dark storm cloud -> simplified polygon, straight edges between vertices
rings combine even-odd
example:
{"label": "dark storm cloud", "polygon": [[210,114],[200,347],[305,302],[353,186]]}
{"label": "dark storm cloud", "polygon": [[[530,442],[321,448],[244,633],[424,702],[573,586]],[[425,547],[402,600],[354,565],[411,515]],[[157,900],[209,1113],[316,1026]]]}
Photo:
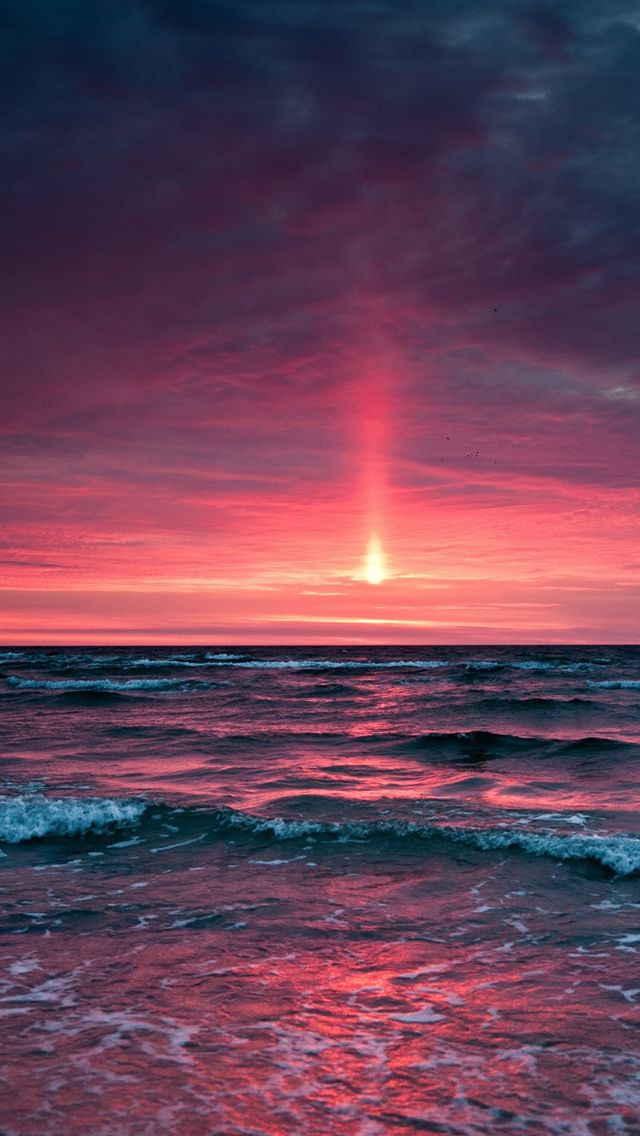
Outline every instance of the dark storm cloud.
{"label": "dark storm cloud", "polygon": [[[636,5],[619,0],[585,3],[440,3],[358,0],[342,3],[158,0],[124,4],[25,0],[3,4],[3,327],[8,344],[6,421],[72,432],[76,409],[85,424],[162,419],[189,407],[194,419],[237,414],[236,391],[252,411],[248,392],[270,388],[278,401],[292,387],[326,391],[354,373],[354,329],[362,302],[371,297],[385,307],[387,332],[412,358],[414,397],[429,385],[419,361],[457,347],[476,346],[535,365],[564,363],[610,388],[613,370],[634,386],[640,334],[636,317],[640,242],[638,161],[640,122],[640,24]],[[148,401],[158,388],[167,389],[169,404]]]}

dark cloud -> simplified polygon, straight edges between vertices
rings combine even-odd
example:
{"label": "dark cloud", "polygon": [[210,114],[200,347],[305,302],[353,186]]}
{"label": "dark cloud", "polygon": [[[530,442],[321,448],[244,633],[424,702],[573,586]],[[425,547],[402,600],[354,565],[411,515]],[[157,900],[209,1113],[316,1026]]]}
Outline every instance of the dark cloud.
{"label": "dark cloud", "polygon": [[[477,346],[488,360],[510,358],[553,375],[563,366],[578,381],[634,387],[640,335],[636,316],[640,238],[637,163],[640,134],[640,22],[631,0],[594,0],[557,5],[512,1],[487,4],[386,0],[348,0],[344,3],[174,0],[102,4],[84,0],[3,3],[2,246],[5,426],[90,433],[128,416],[130,430],[187,412],[224,422],[245,414],[250,432],[262,418],[259,390],[266,389],[281,414],[290,412],[289,390],[333,391],[352,380],[368,330],[358,324],[369,300],[385,315],[385,333],[405,354],[413,416],[420,417],[443,352]],[[528,384],[528,408],[549,398],[543,381]],[[158,403],[142,391],[169,391]]]}

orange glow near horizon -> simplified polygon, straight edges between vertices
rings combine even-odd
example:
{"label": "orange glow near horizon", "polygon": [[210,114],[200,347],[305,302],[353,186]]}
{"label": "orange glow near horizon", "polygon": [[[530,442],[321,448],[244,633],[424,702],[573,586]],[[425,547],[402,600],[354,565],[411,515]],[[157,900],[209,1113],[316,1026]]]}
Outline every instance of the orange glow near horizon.
{"label": "orange glow near horizon", "polygon": [[[180,452],[169,477],[141,451],[123,442],[116,458],[109,457],[99,477],[83,454],[55,463],[48,451],[12,456],[11,502],[19,513],[0,567],[0,640],[1,644],[181,643],[185,644],[631,642],[637,639],[637,562],[634,543],[639,497],[636,487],[592,484],[554,468],[541,473],[537,468],[538,434],[533,430],[517,442],[486,423],[482,452],[474,450],[468,428],[434,401],[420,420],[412,401],[410,365],[386,334],[385,314],[377,308],[357,330],[350,381],[337,392],[309,460],[304,446],[295,459],[314,462],[293,481],[275,473],[283,439],[260,423],[242,422],[247,438],[243,468],[232,472]],[[325,407],[314,401],[307,411],[316,420]],[[319,457],[334,456],[330,477]]]}

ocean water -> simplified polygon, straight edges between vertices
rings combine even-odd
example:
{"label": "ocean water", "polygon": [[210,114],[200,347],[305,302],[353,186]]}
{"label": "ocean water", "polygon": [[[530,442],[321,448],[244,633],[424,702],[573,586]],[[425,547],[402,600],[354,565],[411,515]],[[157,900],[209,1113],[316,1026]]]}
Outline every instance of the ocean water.
{"label": "ocean water", "polygon": [[495,1133],[606,1136],[640,1132],[640,766],[640,651],[634,647],[572,648],[3,649],[0,653],[0,1132],[5,1136],[143,1136],[170,1132],[183,1136],[400,1136],[411,1131],[469,1136]]}

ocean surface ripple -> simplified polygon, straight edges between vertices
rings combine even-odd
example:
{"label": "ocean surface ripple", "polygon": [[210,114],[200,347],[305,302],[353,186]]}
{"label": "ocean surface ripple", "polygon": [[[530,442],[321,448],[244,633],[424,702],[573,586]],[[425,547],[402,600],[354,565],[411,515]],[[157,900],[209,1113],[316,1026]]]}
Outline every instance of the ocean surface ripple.
{"label": "ocean surface ripple", "polygon": [[8,1136],[149,1136],[166,1132],[188,1136],[396,1136],[410,1130],[470,1136],[531,1131],[546,1136],[636,1136],[640,1111],[640,1049],[637,1032],[640,893],[640,651],[634,647],[265,648],[221,646],[205,648],[5,648],[0,651],[0,872],[2,876],[0,1002],[0,1130]]}

